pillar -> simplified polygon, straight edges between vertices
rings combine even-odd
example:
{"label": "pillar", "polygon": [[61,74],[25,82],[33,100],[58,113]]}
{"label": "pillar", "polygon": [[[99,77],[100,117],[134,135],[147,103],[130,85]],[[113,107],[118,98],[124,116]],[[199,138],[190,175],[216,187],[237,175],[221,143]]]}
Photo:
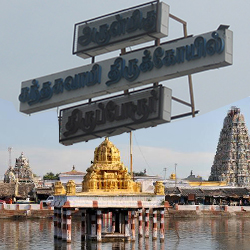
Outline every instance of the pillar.
{"label": "pillar", "polygon": [[54,207],[54,214],[53,218],[54,224],[54,238],[57,238],[57,207]]}
{"label": "pillar", "polygon": [[61,208],[58,208],[57,213],[57,226],[58,224],[57,233],[57,237],[58,239],[62,239],[62,230],[61,226],[62,224],[61,212],[62,212]]}
{"label": "pillar", "polygon": [[86,210],[84,209],[82,210],[81,211],[81,240],[84,241],[86,240]]}
{"label": "pillar", "polygon": [[134,241],[135,241],[135,212],[133,209],[131,212],[131,240]]}
{"label": "pillar", "polygon": [[61,224],[62,232],[62,240],[66,241],[67,236],[67,232],[66,227],[67,227],[66,222],[66,208],[63,208],[62,210],[62,214],[61,218],[62,218]]}
{"label": "pillar", "polygon": [[114,210],[112,212],[112,228],[111,232],[114,233],[115,233],[116,227],[115,228],[116,224],[116,214]]}
{"label": "pillar", "polygon": [[145,210],[145,238],[148,238],[149,236],[149,210],[147,207]]}
{"label": "pillar", "polygon": [[95,211],[91,213],[91,227],[90,234],[91,238],[95,238],[96,236],[96,211]]}
{"label": "pillar", "polygon": [[66,239],[67,243],[70,243],[71,241],[71,230],[72,232],[71,227],[72,229],[71,224],[71,220],[72,218],[71,211],[72,210],[68,209],[66,211],[66,224],[65,222],[66,226],[66,231],[65,229]]}
{"label": "pillar", "polygon": [[107,228],[106,221],[106,215],[107,215],[106,211],[104,212],[103,210],[102,218],[103,216],[103,221],[102,219],[103,224],[103,228],[107,229],[105,228]]}
{"label": "pillar", "polygon": [[153,211],[153,224],[152,235],[152,239],[155,240],[157,239],[157,211],[155,208]]}
{"label": "pillar", "polygon": [[164,209],[160,211],[160,242],[164,242],[164,232],[165,234],[164,230],[165,232],[164,227],[164,216],[165,212]]}
{"label": "pillar", "polygon": [[102,238],[101,239],[102,225],[102,214],[101,210],[97,210],[97,235],[96,233],[97,237],[97,242],[101,242]]}
{"label": "pillar", "polygon": [[127,241],[130,241],[130,237],[129,226],[129,218],[128,214],[129,216],[129,211],[126,210],[125,213],[125,219],[124,217],[125,221],[125,224],[124,222],[125,226],[125,236]]}
{"label": "pillar", "polygon": [[122,210],[119,210],[119,217],[118,215],[119,219],[119,233],[124,233],[125,235],[125,228],[123,228],[122,224],[123,226],[123,221],[125,217],[125,214],[120,211]]}
{"label": "pillar", "polygon": [[139,224],[138,228],[139,232],[139,237],[143,237],[143,233],[142,222],[142,209],[140,209],[138,210],[139,216]]}

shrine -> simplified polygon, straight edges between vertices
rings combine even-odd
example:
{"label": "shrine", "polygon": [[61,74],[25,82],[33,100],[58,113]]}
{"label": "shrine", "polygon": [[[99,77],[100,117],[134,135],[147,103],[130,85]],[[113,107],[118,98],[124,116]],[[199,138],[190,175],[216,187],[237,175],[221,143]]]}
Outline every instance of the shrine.
{"label": "shrine", "polygon": [[[152,212],[153,216],[153,227],[152,238],[157,240],[157,213],[160,212],[160,240],[164,241],[164,210],[166,206],[164,192],[164,186],[162,182],[156,182],[155,187],[154,194],[141,192],[140,184],[133,181],[131,176],[127,169],[121,161],[120,156],[120,152],[107,137],[95,150],[93,164],[87,169],[87,173],[84,177],[82,184],[82,192],[76,192],[74,181],[69,180],[65,188],[61,182],[56,182],[55,187],[54,216],[54,234],[55,238],[71,242],[71,214],[76,208],[81,211],[82,221],[81,236],[82,240],[89,240],[100,241],[112,239],[135,240],[135,215],[138,214],[139,224],[139,236],[149,237],[149,213]],[[110,231],[102,227],[102,220],[109,217],[111,222]],[[143,210],[145,215],[145,226],[143,231],[143,220],[142,216]]]}
{"label": "shrine", "polygon": [[228,185],[235,186],[249,186],[250,182],[250,167],[249,156],[250,141],[247,127],[246,126],[244,116],[237,107],[232,107],[228,112],[224,120],[223,127],[221,131],[216,153],[210,175],[209,181],[225,181]]}
{"label": "shrine", "polygon": [[34,182],[33,177],[33,173],[31,169],[29,164],[29,160],[24,156],[23,151],[18,159],[17,157],[16,160],[15,166],[14,168],[10,165],[9,167],[5,173],[4,178],[4,182],[6,183],[17,182],[32,183]]}

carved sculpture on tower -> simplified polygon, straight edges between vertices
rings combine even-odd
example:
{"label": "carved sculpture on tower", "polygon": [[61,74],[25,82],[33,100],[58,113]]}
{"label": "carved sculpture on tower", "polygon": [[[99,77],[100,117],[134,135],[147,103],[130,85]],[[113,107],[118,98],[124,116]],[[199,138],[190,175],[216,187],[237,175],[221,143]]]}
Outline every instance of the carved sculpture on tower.
{"label": "carved sculpture on tower", "polygon": [[33,182],[33,174],[31,169],[29,165],[29,160],[25,157],[23,153],[20,154],[22,155],[18,158],[16,158],[16,160],[15,167],[9,166],[8,170],[5,173],[4,178],[4,182],[16,182],[14,181],[23,182]]}
{"label": "carved sculpture on tower", "polygon": [[227,116],[225,117],[223,127],[221,131],[216,153],[212,167],[210,176],[208,181],[226,181],[228,185],[237,186],[250,186],[250,142],[249,137],[248,130],[245,124],[244,116],[240,113],[240,109],[236,107],[232,107],[228,112]]}
{"label": "carved sculpture on tower", "polygon": [[116,191],[122,193],[136,193],[140,192],[141,188],[139,183],[135,183],[128,172],[128,170],[120,160],[120,152],[108,138],[104,138],[106,139],[95,149],[94,156],[94,161],[92,165],[87,169],[87,173],[84,177],[82,184],[82,192],[114,192]]}

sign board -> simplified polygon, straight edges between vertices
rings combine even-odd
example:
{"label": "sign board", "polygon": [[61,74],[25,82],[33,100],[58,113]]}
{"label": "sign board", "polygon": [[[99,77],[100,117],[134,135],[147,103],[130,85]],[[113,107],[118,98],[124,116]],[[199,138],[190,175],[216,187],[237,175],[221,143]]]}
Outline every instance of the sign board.
{"label": "sign board", "polygon": [[158,38],[166,37],[168,35],[169,13],[169,6],[161,1],[158,5],[156,1],[145,4],[100,17],[75,24],[73,43],[73,53],[83,58],[93,57],[94,56],[105,53],[154,40]]}
{"label": "sign board", "polygon": [[233,52],[233,32],[225,28],[225,30],[218,30],[192,37],[184,38],[168,42],[163,44],[132,52],[119,57],[72,69],[42,77],[22,82],[21,92],[19,96],[20,106],[20,111],[28,114],[59,106],[100,96],[107,94],[125,90],[143,85],[166,80],[211,69],[227,66],[232,64]]}
{"label": "sign board", "polygon": [[60,122],[59,129],[60,133],[58,141],[64,145],[70,145],[79,142],[107,136],[112,136],[137,129],[150,127],[171,121],[171,103],[172,91],[164,86],[159,86],[154,88],[150,88],[138,91],[131,92],[128,94],[105,99],[92,103],[73,107],[61,110],[60,113]]}

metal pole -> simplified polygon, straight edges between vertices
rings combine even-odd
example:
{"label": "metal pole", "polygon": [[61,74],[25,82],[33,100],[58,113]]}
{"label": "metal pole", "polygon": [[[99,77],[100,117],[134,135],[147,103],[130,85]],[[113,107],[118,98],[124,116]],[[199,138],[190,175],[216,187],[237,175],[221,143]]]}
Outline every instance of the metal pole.
{"label": "metal pole", "polygon": [[[133,180],[133,171],[132,156],[132,131],[130,131],[130,171],[131,177]],[[120,55],[125,55],[126,53],[126,48],[122,48],[121,51]],[[124,94],[128,94],[129,92],[129,90],[124,90]]]}
{"label": "metal pole", "polygon": [[164,180],[166,180],[166,174],[167,168],[164,168],[164,172],[165,172],[164,176]]}
{"label": "metal pole", "polygon": [[175,188],[177,184],[177,178],[176,171],[177,163],[175,163]]}
{"label": "metal pole", "polygon": [[132,154],[132,131],[130,131],[130,172],[132,180],[133,178],[133,162],[132,159],[133,161]]}
{"label": "metal pole", "polygon": [[[188,77],[189,87],[190,97],[191,105],[192,117],[195,117],[195,110],[194,99],[193,88],[192,81],[192,77],[189,73]],[[178,22],[179,22],[183,25],[183,29],[184,37],[185,37],[189,36],[187,34],[187,23],[183,20],[171,14],[169,14],[169,17],[177,21]]]}

